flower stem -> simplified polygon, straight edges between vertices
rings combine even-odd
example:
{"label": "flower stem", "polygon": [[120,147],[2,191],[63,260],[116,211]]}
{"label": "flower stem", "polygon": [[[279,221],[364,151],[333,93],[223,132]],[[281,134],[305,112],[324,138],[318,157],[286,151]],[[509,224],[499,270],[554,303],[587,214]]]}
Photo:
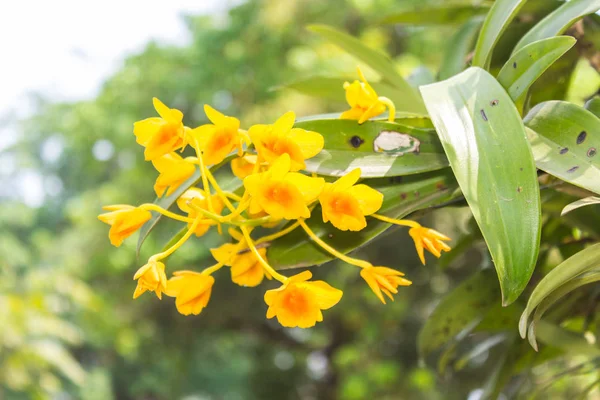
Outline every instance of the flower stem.
{"label": "flower stem", "polygon": [[224,264],[220,262],[216,264],[203,270],[201,273],[205,275],[210,275],[217,271],[224,266]]}
{"label": "flower stem", "polygon": [[190,237],[194,232],[196,228],[202,220],[199,216],[194,221],[190,227],[184,235],[172,246],[168,249],[160,253],[154,255],[150,257],[150,260],[158,261],[163,259],[169,256],[183,245]]}
{"label": "flower stem", "polygon": [[376,214],[371,214],[370,216],[379,220],[396,225],[407,226],[413,228],[420,227],[422,226],[418,223],[414,221],[408,220],[400,220],[387,217],[382,215]]}
{"label": "flower stem", "polygon": [[347,263],[353,265],[363,268],[367,268],[372,267],[372,264],[366,261],[353,258],[345,255],[335,249],[320,239],[308,226],[303,220],[298,220],[299,225],[303,228],[306,233],[321,247],[328,252],[334,256]]}
{"label": "flower stem", "polygon": [[388,108],[389,114],[388,118],[388,122],[394,122],[396,109],[394,103],[388,98],[382,96],[378,98],[378,101],[382,104],[383,104]]}
{"label": "flower stem", "polygon": [[296,222],[292,224],[288,227],[276,233],[266,236],[260,238],[256,240],[255,244],[260,244],[272,241],[286,235],[294,230],[299,226],[300,226],[300,222],[296,220]]}
{"label": "flower stem", "polygon": [[159,206],[155,204],[150,203],[146,203],[139,206],[140,209],[151,211],[155,211],[169,218],[180,221],[185,222],[194,222],[196,219],[183,216],[166,210]]}
{"label": "flower stem", "polygon": [[288,278],[280,274],[271,267],[262,257],[258,251],[249,233],[247,227],[243,226],[241,228],[242,234],[243,234],[247,244],[259,262],[268,273],[274,278],[280,282],[285,284]]}

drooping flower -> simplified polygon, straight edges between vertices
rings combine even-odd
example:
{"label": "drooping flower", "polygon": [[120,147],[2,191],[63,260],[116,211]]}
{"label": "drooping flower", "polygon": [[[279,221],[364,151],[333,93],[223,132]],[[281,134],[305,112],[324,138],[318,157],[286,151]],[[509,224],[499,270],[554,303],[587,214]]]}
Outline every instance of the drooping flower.
{"label": "drooping flower", "polygon": [[[194,220],[198,217],[199,211],[195,208],[200,208],[210,212],[208,198],[204,190],[197,188],[190,188],[177,199],[177,204],[180,210],[188,214],[188,218]],[[198,223],[194,231],[194,234],[199,237],[203,235],[208,231],[210,227],[216,224],[215,220],[207,223]],[[219,196],[211,195],[210,197],[214,214],[220,215],[223,209],[223,203]],[[193,222],[188,222],[188,228],[192,226]],[[189,205],[193,203],[194,209]]]}
{"label": "drooping flower", "polygon": [[409,230],[409,234],[413,239],[419,257],[423,265],[425,265],[424,249],[426,249],[438,258],[441,256],[441,251],[450,251],[451,249],[444,241],[452,240],[450,238],[435,230],[426,227],[418,226],[419,227],[414,227]]}
{"label": "drooping flower", "polygon": [[268,171],[262,173],[250,175],[244,179],[244,186],[251,197],[249,209],[249,213],[256,214],[263,210],[274,218],[279,219],[290,219],[307,218],[311,215],[307,206],[317,199],[322,190],[324,183],[324,178],[309,177],[300,173],[290,172],[291,161],[289,155],[285,153],[273,163]]}
{"label": "drooping flower", "polygon": [[241,149],[243,137],[239,134],[240,122],[237,118],[226,116],[208,105],[204,105],[204,109],[206,114],[212,124],[205,124],[191,131],[192,140],[196,140],[199,148],[202,152],[203,159],[206,165],[212,165],[217,164],[224,160],[236,147]]}
{"label": "drooping flower", "polygon": [[359,231],[366,227],[366,221],[365,216],[377,212],[381,206],[383,201],[383,195],[379,192],[364,184],[355,185],[361,174],[361,169],[355,169],[346,175],[340,178],[335,182],[326,184],[319,198],[322,208],[323,221],[326,222],[330,221],[337,228],[344,231],[348,230],[355,231]]}
{"label": "drooping flower", "polygon": [[367,81],[360,68],[357,67],[357,71],[361,81],[355,80],[353,83],[345,82],[344,87],[346,94],[346,99],[351,108],[341,114],[340,118],[358,120],[359,125],[367,120],[381,114],[386,111],[386,106],[379,100],[379,96]]}
{"label": "drooping flower", "polygon": [[193,163],[184,159],[176,153],[170,153],[153,160],[152,162],[159,175],[155,181],[154,190],[158,197],[162,197],[166,193],[167,197],[171,194],[183,183],[194,174],[196,168]]}
{"label": "drooping flower", "polygon": [[165,293],[168,296],[176,298],[176,305],[178,312],[186,316],[191,314],[198,315],[207,305],[210,299],[211,292],[215,279],[210,275],[189,271],[177,271],[173,273],[174,277],[170,278],[167,282],[167,287]]}
{"label": "drooping flower", "polygon": [[162,300],[162,294],[167,288],[167,281],[165,273],[165,265],[161,262],[150,259],[148,263],[141,267],[135,274],[133,279],[138,280],[136,288],[133,295],[134,300],[147,291],[154,291],[158,298]]}
{"label": "drooping flower", "polygon": [[[217,248],[211,250],[213,257],[219,262],[231,267],[231,278],[233,282],[241,286],[250,287],[258,286],[263,280],[266,275],[270,280],[271,276],[266,273],[261,265],[252,251],[245,251],[238,253],[239,248],[238,244],[227,243]],[[261,257],[266,261],[267,248],[259,248],[258,251]]]}
{"label": "drooping flower", "polygon": [[99,220],[110,225],[109,238],[112,245],[119,247],[124,239],[136,232],[142,225],[152,217],[151,213],[149,211],[128,205],[111,205],[103,207],[104,210],[111,211],[109,212],[98,216]]}
{"label": "drooping flower", "polygon": [[301,273],[291,277],[280,287],[266,292],[264,298],[267,305],[269,306],[267,312],[267,318],[277,317],[277,319],[282,326],[289,327],[293,327],[308,328],[323,320],[322,310],[329,309],[339,302],[344,293],[323,281],[308,282],[312,275],[308,270]]}
{"label": "drooping flower", "polygon": [[153,98],[154,107],[160,116],[145,119],[134,123],[134,134],[138,143],[145,147],[144,155],[146,160],[153,160],[164,155],[172,152],[182,147],[184,143],[185,130],[182,122],[183,116],[182,112],[176,109],[170,109],[159,100],[157,98]]}
{"label": "drooping flower", "polygon": [[384,305],[386,304],[385,299],[382,294],[382,291],[384,293],[393,301],[392,293],[396,295],[398,286],[409,286],[413,282],[401,277],[405,275],[401,272],[387,267],[376,266],[378,267],[373,267],[363,268],[360,273],[361,277],[365,280],[371,289]]}
{"label": "drooping flower", "polygon": [[324,137],[319,133],[298,128],[293,128],[295,118],[295,114],[290,111],[282,116],[272,125],[255,125],[250,128],[248,132],[253,143],[262,159],[271,164],[282,155],[286,154],[290,157],[291,163],[290,171],[298,171],[305,168],[305,160],[315,156],[323,149],[324,143]]}

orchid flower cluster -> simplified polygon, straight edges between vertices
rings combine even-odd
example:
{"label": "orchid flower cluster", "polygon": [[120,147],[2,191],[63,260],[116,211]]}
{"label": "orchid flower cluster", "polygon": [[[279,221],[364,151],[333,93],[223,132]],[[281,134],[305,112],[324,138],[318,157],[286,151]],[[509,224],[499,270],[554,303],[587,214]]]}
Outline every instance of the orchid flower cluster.
{"label": "orchid flower cluster", "polygon": [[[183,125],[183,112],[170,108],[154,97],[154,106],[159,116],[134,123],[134,133],[137,143],[144,147],[144,158],[153,164],[159,174],[153,187],[158,197],[171,195],[200,168],[202,188],[193,187],[185,191],[175,202],[181,213],[169,211],[154,204],[106,206],[98,219],[110,225],[109,240],[117,247],[152,218],[152,211],[188,225],[185,234],[168,249],[152,256],[134,275],[137,285],[133,294],[134,300],[147,291],[153,291],[160,300],[163,294],[175,298],[176,309],[183,315],[198,314],[208,305],[215,280],[213,275],[225,266],[230,267],[231,280],[240,286],[257,287],[265,278],[277,280],[282,286],[266,291],[267,318],[276,317],[282,326],[308,328],[323,320],[322,312],[340,302],[343,292],[322,281],[313,281],[311,271],[305,271],[290,277],[282,275],[270,265],[268,244],[296,229],[303,229],[316,245],[348,264],[359,267],[361,276],[379,299],[385,304],[384,294],[392,300],[399,287],[411,285],[402,272],[345,255],[326,243],[311,230],[306,222],[319,204],[323,221],[343,231],[359,231],[367,227],[367,217],[398,225],[408,226],[421,262],[425,264],[424,249],[439,257],[442,251],[449,251],[448,237],[413,221],[392,219],[377,213],[383,202],[383,194],[365,184],[358,183],[362,171],[358,168],[332,182],[316,175],[303,172],[306,160],[318,154],[324,148],[324,138],[320,133],[294,128],[295,114],[289,111],[271,125],[255,125],[246,130],[241,129],[239,120],[221,113],[208,105],[203,106],[210,123],[193,129]],[[225,226],[232,241],[210,251],[216,263],[200,272],[185,270],[173,272],[168,279],[163,261],[193,236],[201,237],[214,227],[221,233]],[[361,80],[345,84],[346,97],[351,109],[342,114],[341,118],[356,120],[360,124],[389,110],[389,121],[394,121],[394,104],[388,99],[377,95],[358,69]],[[236,194],[222,189],[208,167],[229,162],[234,175],[243,182],[243,192]],[[271,228],[275,233],[256,238],[252,231],[259,226]],[[178,153],[190,145],[196,156],[182,158]]]}

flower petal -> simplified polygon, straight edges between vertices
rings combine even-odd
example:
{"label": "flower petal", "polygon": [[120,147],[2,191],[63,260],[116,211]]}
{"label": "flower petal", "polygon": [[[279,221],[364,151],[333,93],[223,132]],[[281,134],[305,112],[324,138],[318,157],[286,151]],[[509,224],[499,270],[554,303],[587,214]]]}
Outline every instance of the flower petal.
{"label": "flower petal", "polygon": [[368,215],[372,214],[376,212],[381,208],[384,198],[383,194],[376,190],[368,186],[363,184],[359,184],[348,189],[351,194],[357,199],[361,209],[364,215]]}

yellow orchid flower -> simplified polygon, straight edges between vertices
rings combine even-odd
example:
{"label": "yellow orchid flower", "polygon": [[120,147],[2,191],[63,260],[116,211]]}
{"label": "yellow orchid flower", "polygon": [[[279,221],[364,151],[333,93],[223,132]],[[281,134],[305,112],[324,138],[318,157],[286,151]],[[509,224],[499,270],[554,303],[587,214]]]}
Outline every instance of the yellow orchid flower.
{"label": "yellow orchid flower", "polygon": [[385,112],[387,106],[390,111],[390,116],[389,120],[393,122],[395,115],[395,108],[391,100],[379,96],[365,78],[360,68],[356,67],[360,79],[353,82],[354,83],[344,82],[344,87],[346,95],[346,99],[351,108],[341,114],[340,118],[358,120],[358,123],[361,124],[369,119],[377,116]]}
{"label": "yellow orchid flower", "polygon": [[135,273],[133,280],[138,280],[136,288],[133,295],[134,300],[147,291],[154,291],[158,298],[162,300],[162,293],[167,289],[167,282],[165,272],[165,265],[161,262],[151,259]]}
{"label": "yellow orchid flower", "polygon": [[165,295],[176,298],[176,307],[179,313],[187,316],[191,314],[198,315],[207,305],[210,299],[212,288],[215,280],[211,275],[188,271],[177,271],[173,273],[174,276],[167,281],[167,285]]}
{"label": "yellow orchid flower", "polygon": [[275,161],[267,172],[250,175],[244,179],[244,185],[250,197],[249,213],[256,214],[263,210],[274,218],[279,219],[289,219],[307,218],[311,215],[307,205],[315,201],[321,192],[324,184],[324,178],[315,178],[294,172],[290,172],[291,162],[289,155],[285,153]]}
{"label": "yellow orchid flower", "polygon": [[144,155],[146,160],[153,160],[164,155],[183,147],[185,131],[184,126],[182,122],[183,116],[182,112],[176,109],[170,109],[157,98],[153,98],[154,107],[160,116],[145,119],[134,123],[134,134],[138,143],[145,147]]}
{"label": "yellow orchid flower", "polygon": [[269,306],[267,312],[267,318],[277,317],[278,322],[283,326],[288,327],[293,327],[308,328],[323,320],[322,310],[329,309],[338,303],[343,295],[342,291],[335,288],[323,281],[308,282],[312,275],[308,270],[301,273],[291,277],[280,287],[266,292],[264,298],[267,305]]}
{"label": "yellow orchid flower", "polygon": [[[250,287],[258,286],[263,280],[266,275],[268,279],[271,279],[270,275],[266,273],[256,257],[252,252],[247,250],[239,253],[239,244],[227,243],[217,248],[211,250],[212,255],[218,262],[231,267],[231,278],[233,282],[241,286]],[[258,252],[263,259],[267,262],[266,254],[268,249],[259,247]]]}
{"label": "yellow orchid flower", "polygon": [[194,174],[196,168],[194,164],[184,159],[176,153],[170,153],[153,160],[152,162],[159,175],[155,181],[154,190],[158,197],[162,197],[166,193],[167,196],[171,195],[178,187]]}
{"label": "yellow orchid flower", "polygon": [[295,114],[290,111],[282,116],[272,125],[255,125],[250,128],[248,133],[260,157],[271,165],[281,155],[286,154],[290,157],[291,163],[290,171],[298,171],[305,168],[305,160],[315,156],[323,149],[324,143],[324,137],[319,133],[293,127],[295,120]]}
{"label": "yellow orchid flower", "polygon": [[355,231],[359,231],[367,226],[365,216],[375,213],[381,207],[383,200],[383,195],[375,189],[363,184],[355,185],[361,174],[361,169],[355,169],[346,175],[340,178],[336,182],[326,184],[323,191],[319,197],[319,201],[322,207],[322,214],[324,223],[330,221],[337,228],[344,231],[348,230]]}
{"label": "yellow orchid flower", "polygon": [[[199,211],[195,209],[200,208],[209,211],[208,199],[206,195],[206,192],[198,188],[190,188],[177,199],[177,204],[181,211],[185,212],[191,220],[195,220],[198,216]],[[210,227],[218,223],[214,221],[206,223],[196,223],[196,226],[194,230],[194,234],[199,237],[203,235],[208,231]],[[211,195],[212,206],[215,213],[220,215],[224,207],[220,197],[215,195]],[[192,226],[193,222],[188,222],[188,228]],[[193,204],[197,207],[193,208],[188,204]]]}
{"label": "yellow orchid flower", "polygon": [[125,239],[134,233],[146,222],[152,217],[151,213],[149,211],[128,205],[112,205],[103,207],[104,210],[111,211],[109,212],[98,216],[99,220],[111,226],[109,233],[109,238],[112,245],[119,247]]}
{"label": "yellow orchid flower", "polygon": [[242,141],[245,138],[239,133],[240,122],[237,118],[226,116],[208,105],[204,105],[204,109],[206,114],[212,124],[206,124],[192,130],[191,134],[192,140],[196,141],[203,158],[205,165],[211,165],[217,164],[222,161],[236,148],[241,149]]}
{"label": "yellow orchid flower", "polygon": [[424,249],[426,249],[438,258],[441,256],[441,251],[450,251],[451,249],[444,241],[452,240],[445,235],[435,230],[421,226],[411,227],[409,234],[413,239],[418,255],[423,265],[425,265]]}
{"label": "yellow orchid flower", "polygon": [[363,268],[360,273],[361,277],[365,280],[371,289],[384,305],[386,303],[382,293],[384,293],[393,301],[392,293],[396,295],[398,286],[409,286],[413,282],[401,277],[405,275],[401,272],[387,267],[376,266],[378,267],[371,267]]}

